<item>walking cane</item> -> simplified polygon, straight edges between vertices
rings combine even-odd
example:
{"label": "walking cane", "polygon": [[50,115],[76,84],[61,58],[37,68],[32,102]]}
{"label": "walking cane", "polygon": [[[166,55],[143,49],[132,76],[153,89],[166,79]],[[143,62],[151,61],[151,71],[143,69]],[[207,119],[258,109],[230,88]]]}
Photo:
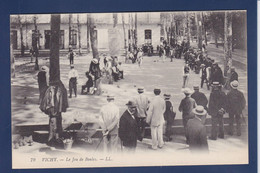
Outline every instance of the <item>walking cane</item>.
{"label": "walking cane", "polygon": [[103,135],[95,150],[95,152],[96,152],[104,138],[105,137],[108,135]]}
{"label": "walking cane", "polygon": [[242,118],[244,122],[246,126],[247,124],[245,118],[243,114],[243,112],[241,113],[242,117]]}

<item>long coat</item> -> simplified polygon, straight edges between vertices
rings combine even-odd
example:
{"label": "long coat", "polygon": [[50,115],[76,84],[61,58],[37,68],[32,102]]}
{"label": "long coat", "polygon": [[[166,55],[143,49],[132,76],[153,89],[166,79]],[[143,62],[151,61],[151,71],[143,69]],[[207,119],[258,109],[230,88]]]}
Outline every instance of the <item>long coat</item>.
{"label": "long coat", "polygon": [[210,95],[208,109],[209,115],[214,116],[216,116],[219,110],[222,108],[225,110],[226,110],[226,95],[223,91],[217,90],[212,92],[211,93]]}
{"label": "long coat", "polygon": [[246,102],[245,98],[242,92],[238,90],[234,90],[232,89],[227,95],[227,112],[231,113],[232,114],[241,114],[243,109],[245,108]]}
{"label": "long coat", "polygon": [[119,123],[119,136],[122,142],[123,142],[123,146],[129,147],[133,147],[135,148],[137,144],[137,140],[139,136],[139,134],[137,122],[132,116],[129,112],[130,111],[126,110],[121,117]]}
{"label": "long coat", "polygon": [[224,84],[223,72],[222,71],[220,67],[216,67],[215,69],[212,69],[211,78],[212,82],[219,82],[220,84]]}
{"label": "long coat", "polygon": [[195,117],[195,118],[189,120],[187,124],[187,131],[189,139],[189,149],[192,151],[190,152],[197,151],[208,151],[208,146],[207,137],[206,128],[203,124],[202,121]]}

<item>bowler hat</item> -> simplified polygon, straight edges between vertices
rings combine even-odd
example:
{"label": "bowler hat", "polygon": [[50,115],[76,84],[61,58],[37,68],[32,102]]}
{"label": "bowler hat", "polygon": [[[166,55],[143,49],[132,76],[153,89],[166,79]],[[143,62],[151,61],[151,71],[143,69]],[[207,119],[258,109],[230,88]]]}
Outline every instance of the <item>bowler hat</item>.
{"label": "bowler hat", "polygon": [[136,107],[136,103],[134,101],[130,100],[129,99],[128,103],[126,103],[127,106],[132,107]]}
{"label": "bowler hat", "polygon": [[157,92],[162,91],[158,88],[155,88],[154,91]]}
{"label": "bowler hat", "polygon": [[203,106],[198,105],[197,107],[192,110],[192,111],[195,115],[202,116],[206,114],[207,112],[204,108]]}
{"label": "bowler hat", "polygon": [[239,82],[236,80],[235,80],[231,82],[230,85],[233,89],[237,89],[239,85]]}

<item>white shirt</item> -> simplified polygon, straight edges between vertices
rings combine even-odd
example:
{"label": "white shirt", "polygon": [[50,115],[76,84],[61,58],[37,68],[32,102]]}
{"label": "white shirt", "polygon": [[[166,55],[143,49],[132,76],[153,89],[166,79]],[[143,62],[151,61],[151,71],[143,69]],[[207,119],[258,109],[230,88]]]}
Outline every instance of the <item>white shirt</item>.
{"label": "white shirt", "polygon": [[[100,115],[100,120],[101,124],[100,124],[103,130],[107,130],[110,131],[114,129],[116,126],[118,129],[119,125],[119,110],[118,106],[115,105],[114,102],[109,102],[109,103],[103,106],[100,111],[101,117]],[[117,133],[116,131],[115,133]]]}
{"label": "white shirt", "polygon": [[70,80],[72,78],[77,78],[78,80],[79,76],[77,70],[73,69],[72,68],[69,72],[69,76],[68,74]]}

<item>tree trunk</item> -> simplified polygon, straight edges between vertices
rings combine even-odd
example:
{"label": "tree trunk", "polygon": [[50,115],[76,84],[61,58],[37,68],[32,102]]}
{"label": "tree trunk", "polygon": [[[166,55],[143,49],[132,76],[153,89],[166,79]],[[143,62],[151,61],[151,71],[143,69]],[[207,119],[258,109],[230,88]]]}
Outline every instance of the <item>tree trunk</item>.
{"label": "tree trunk", "polygon": [[202,12],[196,12],[195,17],[197,29],[197,36],[198,48],[201,49],[202,49],[202,25],[201,18],[201,14],[200,13]]}
{"label": "tree trunk", "polygon": [[78,32],[79,48],[79,55],[81,55],[81,33],[80,26],[79,15],[78,13],[77,18]]}
{"label": "tree trunk", "polygon": [[133,44],[132,40],[133,42],[132,35],[132,18],[130,12],[129,15],[129,33],[128,31],[129,35],[129,46],[130,52],[133,52]]}
{"label": "tree trunk", "polygon": [[205,25],[205,17],[203,13],[204,12],[201,12],[202,18],[202,23],[204,35],[205,45],[207,45],[207,33]]}
{"label": "tree trunk", "polygon": [[113,13],[113,25],[114,23],[113,27],[115,28],[116,27],[118,22],[118,18],[117,13]]}
{"label": "tree trunk", "polygon": [[20,15],[18,15],[18,19],[20,32],[21,48],[21,56],[24,56],[24,46],[23,35],[23,31],[21,19]]}
{"label": "tree trunk", "polygon": [[127,57],[128,48],[127,43],[126,33],[125,28],[125,24],[124,13],[120,14],[122,15],[122,23],[123,29],[124,39],[124,43],[125,53]]}
{"label": "tree trunk", "polygon": [[34,39],[33,44],[33,49],[35,56],[35,65],[34,69],[37,70],[39,70],[38,60],[39,52],[39,46],[38,48],[39,42],[39,35],[38,31],[37,26],[36,16],[34,16],[34,23],[35,31],[33,35],[33,41]]}
{"label": "tree trunk", "polygon": [[60,15],[58,14],[52,14],[51,17],[51,36],[50,43],[51,41],[50,54],[50,82],[55,82],[60,80],[60,71],[59,54],[59,48],[60,24]]}
{"label": "tree trunk", "polygon": [[90,14],[87,14],[87,51],[89,54],[90,50],[90,46],[89,42],[90,38],[89,39],[90,34],[89,30],[90,32],[89,21],[88,15]]}
{"label": "tree trunk", "polygon": [[224,75],[225,77],[229,77],[230,75],[230,69],[232,65],[232,13],[230,12],[225,12],[225,16],[224,31],[224,58],[225,56],[224,63]]}
{"label": "tree trunk", "polygon": [[134,34],[135,38],[135,46],[136,48],[138,43],[137,32],[137,13],[135,13],[135,30]]}
{"label": "tree trunk", "polygon": [[71,26],[72,14],[69,14],[69,45],[72,45],[71,32],[72,28],[71,30]]}
{"label": "tree trunk", "polygon": [[187,28],[187,42],[189,46],[190,44],[190,25],[189,12],[186,12],[186,16]]}
{"label": "tree trunk", "polygon": [[88,14],[89,27],[90,31],[90,36],[91,46],[92,50],[93,58],[95,58],[99,59],[99,55],[97,47],[97,32],[95,30],[94,22],[92,17],[91,14]]}
{"label": "tree trunk", "polygon": [[13,52],[13,46],[11,43],[10,47],[10,51],[11,61],[11,77],[14,78],[15,78],[15,58]]}

